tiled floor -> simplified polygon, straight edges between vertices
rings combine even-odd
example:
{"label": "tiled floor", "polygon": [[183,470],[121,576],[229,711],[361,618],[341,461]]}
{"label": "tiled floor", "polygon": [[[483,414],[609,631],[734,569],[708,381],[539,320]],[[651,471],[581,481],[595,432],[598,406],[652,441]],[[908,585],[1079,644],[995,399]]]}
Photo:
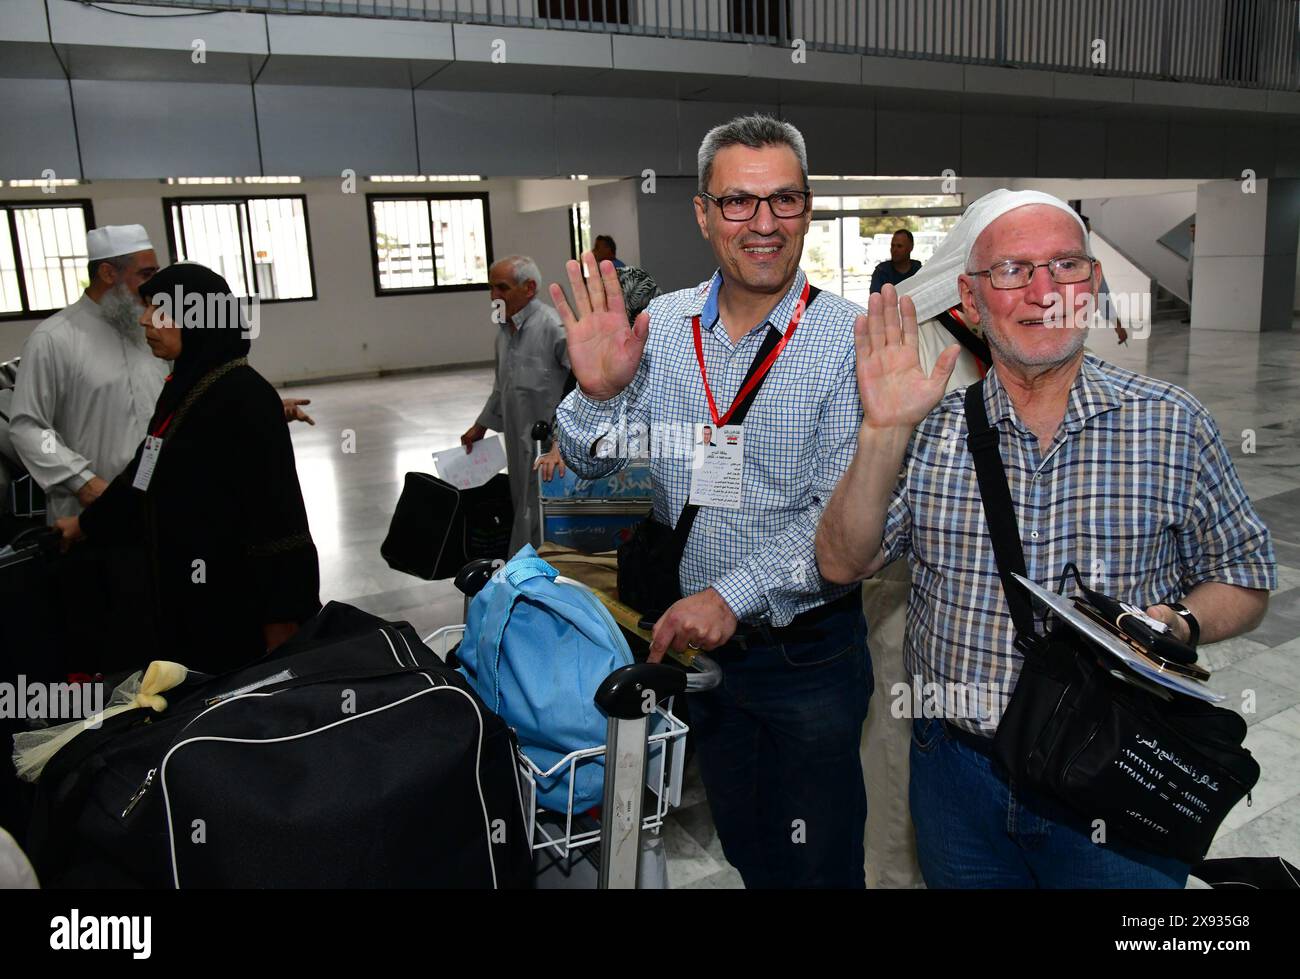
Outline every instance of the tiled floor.
{"label": "tiled floor", "polygon": [[[1249,808],[1243,803],[1228,816],[1211,856],[1280,855],[1300,866],[1300,330],[1262,335],[1191,331],[1178,323],[1158,323],[1147,337],[1118,349],[1109,333],[1097,336],[1097,352],[1117,364],[1185,386],[1212,411],[1253,500],[1274,535],[1281,580],[1264,623],[1250,635],[1205,648],[1204,658],[1215,672],[1214,685],[1240,710],[1252,690],[1255,712],[1245,714],[1251,729],[1246,742],[1264,771]],[[491,385],[489,369],[471,369],[295,388],[292,394],[312,398],[316,427],[293,426],[299,471],[322,564],[322,598],[344,600],[391,619],[407,619],[424,632],[462,620],[462,599],[449,582],[427,583],[388,568],[378,552],[407,470],[431,471],[430,451],[454,445],[479,412]],[[738,887],[741,881],[722,855],[698,779],[689,771],[684,805],[671,816],[666,828],[671,887]]]}

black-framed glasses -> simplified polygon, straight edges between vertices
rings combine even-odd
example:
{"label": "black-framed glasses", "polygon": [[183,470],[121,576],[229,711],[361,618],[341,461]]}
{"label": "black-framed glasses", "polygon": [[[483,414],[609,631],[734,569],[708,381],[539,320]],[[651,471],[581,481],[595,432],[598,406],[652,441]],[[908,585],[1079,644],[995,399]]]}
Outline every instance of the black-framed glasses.
{"label": "black-framed glasses", "polygon": [[1010,260],[998,263],[985,270],[966,274],[980,276],[988,276],[991,285],[997,289],[1009,289],[1022,288],[1030,284],[1036,268],[1045,267],[1056,284],[1076,284],[1091,278],[1096,260],[1088,256],[1069,255],[1058,257],[1044,263],[1036,263],[1026,260]]}
{"label": "black-framed glasses", "polygon": [[782,191],[763,197],[748,194],[732,195],[717,197],[706,192],[700,192],[699,196],[715,203],[725,220],[738,222],[752,220],[757,213],[760,202],[766,201],[775,218],[793,218],[801,216],[807,211],[811,190],[807,189],[803,191]]}

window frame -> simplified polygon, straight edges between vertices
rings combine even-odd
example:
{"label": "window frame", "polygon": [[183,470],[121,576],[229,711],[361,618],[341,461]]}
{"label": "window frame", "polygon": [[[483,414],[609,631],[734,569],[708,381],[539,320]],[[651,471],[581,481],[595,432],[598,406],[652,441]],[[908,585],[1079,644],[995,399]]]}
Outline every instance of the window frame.
{"label": "window frame", "polygon": [[[251,200],[272,200],[293,199],[302,201],[308,267],[311,295],[306,297],[274,298],[256,297],[258,305],[319,301],[319,295],[316,276],[307,194],[266,193],[262,194],[238,194],[165,196],[161,199],[169,256],[174,264],[179,260],[171,207],[192,204],[223,203],[247,204]],[[245,273],[249,282],[255,281],[254,269],[246,268]],[[248,244],[251,251],[251,235]],[[252,260],[251,253],[247,258]]]}
{"label": "window frame", "polygon": [[81,206],[87,234],[95,227],[94,220],[93,203],[90,198],[66,198],[57,200],[41,199],[0,200],[0,207],[4,212],[4,232],[9,236],[16,262],[19,296],[23,308],[15,312],[0,312],[0,323],[31,319],[45,319],[66,307],[35,310],[29,308],[29,299],[25,278],[24,256],[20,247],[14,210],[19,209],[71,207]]}
{"label": "window frame", "polygon": [[[416,192],[366,193],[365,198],[369,250],[371,261],[374,296],[378,298],[480,291],[491,291],[491,282],[437,285],[436,260],[433,265],[435,285],[428,287],[413,287],[385,289],[381,287],[373,203],[380,201],[422,201],[478,199],[482,202],[484,222],[486,262],[489,271],[494,262],[489,192]],[[434,241],[431,216],[430,219],[431,245]]]}

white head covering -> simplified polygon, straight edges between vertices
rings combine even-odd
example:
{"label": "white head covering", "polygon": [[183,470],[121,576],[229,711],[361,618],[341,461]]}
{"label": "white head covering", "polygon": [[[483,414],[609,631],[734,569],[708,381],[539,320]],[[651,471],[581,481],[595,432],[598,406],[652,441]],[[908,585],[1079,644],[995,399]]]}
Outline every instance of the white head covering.
{"label": "white head covering", "polygon": [[117,257],[154,249],[142,224],[104,226],[90,230],[87,235],[88,260],[92,261]]}
{"label": "white head covering", "polygon": [[900,284],[899,294],[911,296],[916,307],[918,324],[960,304],[958,276],[966,271],[969,256],[979,235],[995,220],[1010,211],[1027,205],[1040,204],[1055,207],[1071,215],[1079,225],[1087,240],[1085,226],[1077,213],[1064,201],[1054,196],[1036,191],[1016,191],[1000,188],[974,201],[918,273]]}

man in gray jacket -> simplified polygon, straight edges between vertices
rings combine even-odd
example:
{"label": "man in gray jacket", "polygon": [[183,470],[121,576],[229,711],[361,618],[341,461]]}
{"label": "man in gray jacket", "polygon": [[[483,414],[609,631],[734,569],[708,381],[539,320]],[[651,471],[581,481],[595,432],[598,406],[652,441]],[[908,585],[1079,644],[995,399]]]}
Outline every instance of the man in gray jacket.
{"label": "man in gray jacket", "polygon": [[477,420],[460,438],[467,452],[491,430],[503,432],[515,515],[509,553],[513,554],[526,543],[540,544],[540,513],[533,467],[535,448],[530,429],[537,420],[551,421],[564,394],[570,366],[564,330],[556,310],[536,299],[540,273],[535,262],[527,256],[510,256],[495,263],[489,271],[494,321],[500,324],[495,347],[495,380],[493,390]]}

